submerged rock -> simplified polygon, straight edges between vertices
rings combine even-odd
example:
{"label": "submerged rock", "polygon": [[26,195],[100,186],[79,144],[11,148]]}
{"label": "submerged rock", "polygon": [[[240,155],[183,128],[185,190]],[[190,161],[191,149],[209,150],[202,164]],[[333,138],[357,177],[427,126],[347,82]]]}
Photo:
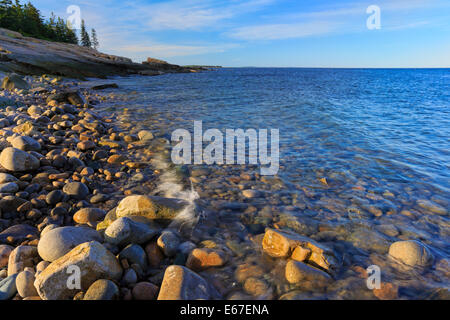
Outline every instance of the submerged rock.
{"label": "submerged rock", "polygon": [[224,253],[216,250],[208,249],[195,249],[191,251],[186,263],[187,267],[195,271],[201,271],[208,268],[213,267],[220,267],[224,265],[226,261]]}
{"label": "submerged rock", "polygon": [[424,267],[429,265],[433,262],[434,258],[433,254],[430,251],[425,245],[418,241],[412,240],[408,241],[399,241],[392,244],[389,249],[389,255],[405,264],[413,267],[416,266]]}
{"label": "submerged rock", "polygon": [[445,216],[448,214],[447,209],[431,201],[427,200],[418,200],[417,203],[420,207],[435,214]]}
{"label": "submerged rock", "polygon": [[300,283],[303,281],[311,281],[315,280],[320,281],[328,281],[332,278],[325,272],[318,269],[312,267],[302,262],[291,260],[286,265],[285,273],[286,279],[289,283],[295,284]]}
{"label": "submerged rock", "polygon": [[262,243],[264,252],[273,257],[278,258],[289,258],[297,247],[301,247],[305,249],[309,249],[311,252],[306,261],[311,264],[316,265],[326,270],[332,270],[337,268],[337,262],[334,251],[324,245],[320,244],[313,240],[296,234],[279,231],[267,228]]}

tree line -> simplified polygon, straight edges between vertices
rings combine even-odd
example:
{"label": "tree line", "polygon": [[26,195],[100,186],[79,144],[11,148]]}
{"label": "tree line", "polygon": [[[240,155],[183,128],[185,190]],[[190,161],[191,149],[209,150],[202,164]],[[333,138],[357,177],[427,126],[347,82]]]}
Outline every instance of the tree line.
{"label": "tree line", "polygon": [[64,19],[57,17],[52,13],[49,19],[45,20],[40,11],[29,2],[22,5],[19,0],[11,1],[13,0],[0,0],[0,28],[5,28],[10,30],[19,32],[25,36],[58,42],[77,44],[87,47],[91,47],[97,49],[99,45],[95,29],[91,29],[91,34],[88,33],[84,20],[82,22],[79,41],[76,31]]}

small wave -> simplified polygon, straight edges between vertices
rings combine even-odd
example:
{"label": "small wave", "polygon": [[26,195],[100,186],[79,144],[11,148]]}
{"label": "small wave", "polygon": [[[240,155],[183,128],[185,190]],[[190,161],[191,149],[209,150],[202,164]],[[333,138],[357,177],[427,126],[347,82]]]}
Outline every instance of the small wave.
{"label": "small wave", "polygon": [[200,219],[201,215],[197,207],[196,202],[200,197],[198,193],[194,189],[191,182],[191,189],[186,189],[180,181],[180,180],[176,173],[175,169],[171,167],[169,163],[162,157],[157,155],[152,161],[152,164],[159,170],[163,172],[159,178],[160,182],[154,193],[160,194],[167,198],[172,198],[181,199],[186,201],[190,204],[182,211],[181,211],[170,225],[169,228],[180,228],[178,229],[187,228],[192,229],[196,226]]}

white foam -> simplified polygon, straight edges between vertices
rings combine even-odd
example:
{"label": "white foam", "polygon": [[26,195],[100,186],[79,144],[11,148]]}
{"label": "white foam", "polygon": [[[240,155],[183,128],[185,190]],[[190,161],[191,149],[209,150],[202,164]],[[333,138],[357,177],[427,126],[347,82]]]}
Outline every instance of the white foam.
{"label": "white foam", "polygon": [[180,212],[171,224],[170,227],[177,228],[184,228],[182,227],[194,228],[200,219],[200,214],[196,208],[195,201],[200,198],[199,194],[194,189],[191,182],[191,189],[185,189],[182,183],[181,184],[177,175],[175,169],[171,168],[167,161],[160,156],[156,156],[152,161],[152,164],[159,170],[163,172],[159,178],[160,182],[155,192],[167,198],[172,198],[181,199],[187,201],[189,204],[184,210]]}

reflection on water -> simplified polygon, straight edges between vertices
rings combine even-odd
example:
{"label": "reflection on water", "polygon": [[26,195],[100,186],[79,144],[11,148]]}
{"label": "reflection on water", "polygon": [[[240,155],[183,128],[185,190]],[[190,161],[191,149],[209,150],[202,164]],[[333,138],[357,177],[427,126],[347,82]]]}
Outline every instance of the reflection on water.
{"label": "reflection on water", "polygon": [[[194,74],[178,74],[155,77],[115,78],[121,89],[112,92],[117,100],[106,108],[118,112],[128,108],[121,125],[131,131],[146,127],[158,136],[170,139],[171,132],[178,128],[193,130],[193,120],[202,120],[204,128],[233,129],[263,129],[278,128],[280,132],[280,171],[277,177],[260,177],[258,167],[225,165],[218,167],[192,166],[190,180],[207,213],[192,236],[198,244],[208,240],[230,252],[231,259],[225,267],[204,272],[232,298],[254,293],[247,285],[265,291],[257,296],[267,298],[300,299],[343,298],[374,299],[373,293],[367,288],[360,270],[374,264],[381,266],[383,280],[399,285],[399,298],[448,298],[449,274],[449,230],[450,144],[450,70],[356,70],[300,69],[224,69],[219,71]],[[279,270],[283,261],[269,258],[260,252],[261,236],[267,226],[288,229],[331,246],[341,259],[341,266],[332,284],[324,287],[306,284],[296,287],[288,284]],[[386,258],[391,242],[416,239],[429,246],[436,258],[434,265],[426,270],[402,270]],[[242,190],[257,189],[256,197],[244,197]],[[249,277],[257,282],[246,285]]]}

